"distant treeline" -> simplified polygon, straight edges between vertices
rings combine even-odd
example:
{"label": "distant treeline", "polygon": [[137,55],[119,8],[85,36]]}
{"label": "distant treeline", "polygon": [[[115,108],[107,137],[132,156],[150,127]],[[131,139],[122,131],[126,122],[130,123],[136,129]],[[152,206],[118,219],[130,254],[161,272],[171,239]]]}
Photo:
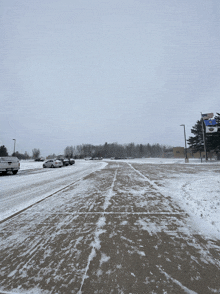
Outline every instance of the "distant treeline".
{"label": "distant treeline", "polygon": [[[135,143],[125,144],[112,143],[110,144],[106,143],[103,145],[98,145],[84,144],[76,146],[67,146],[64,151],[64,157],[79,159],[88,157],[97,158],[95,157],[110,158],[131,158],[154,157],[173,157],[173,147],[157,144],[152,144],[154,145],[149,144],[143,145],[145,144],[133,144]],[[17,157],[20,159],[28,159],[32,158],[35,159],[40,158],[40,149],[33,148],[31,157],[26,151],[23,155],[17,151],[11,155]],[[0,146],[0,156],[8,156],[7,148],[3,145],[4,146]],[[47,157],[49,158],[55,158],[58,156],[54,154]]]}
{"label": "distant treeline", "polygon": [[64,151],[64,156],[71,158],[71,157],[76,158],[94,157],[110,158],[114,157],[115,158],[132,158],[153,157],[157,157],[170,156],[167,154],[172,154],[173,147],[156,144],[151,145],[149,144],[143,145],[145,144],[136,144],[132,143],[123,145],[116,143],[112,143],[110,144],[106,143],[103,145],[99,145],[97,146],[89,144],[85,144],[76,146],[67,146]]}

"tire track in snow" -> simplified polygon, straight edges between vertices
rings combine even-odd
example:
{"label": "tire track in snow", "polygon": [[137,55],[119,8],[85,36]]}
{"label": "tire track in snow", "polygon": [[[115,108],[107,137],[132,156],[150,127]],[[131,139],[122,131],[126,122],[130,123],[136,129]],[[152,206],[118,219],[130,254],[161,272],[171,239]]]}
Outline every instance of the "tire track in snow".
{"label": "tire track in snow", "polygon": [[86,279],[87,277],[88,279],[88,275],[87,275],[89,268],[91,262],[96,255],[96,251],[101,249],[100,240],[100,235],[107,231],[103,229],[102,229],[105,225],[106,223],[105,212],[108,207],[109,207],[110,203],[110,201],[113,195],[113,191],[117,175],[117,170],[118,172],[119,164],[115,172],[112,184],[106,197],[105,196],[105,201],[103,205],[104,212],[103,210],[102,215],[99,219],[97,223],[97,228],[95,232],[95,236],[94,240],[91,244],[92,248],[90,255],[89,254],[87,265],[85,271],[78,294],[82,294],[82,288]]}
{"label": "tire track in snow", "polygon": [[1,219],[0,220],[0,224],[1,224],[18,215],[22,213],[36,205],[37,205],[42,202],[55,195],[61,192],[63,192],[70,187],[75,185],[80,182],[84,180],[87,176],[92,174],[101,168],[96,168],[94,169],[88,173],[84,171],[81,172],[83,173],[79,178],[67,185],[59,189],[48,195],[48,194],[46,195],[42,198],[38,200],[36,198],[35,202],[23,207],[24,208],[15,209],[15,212],[14,212],[9,215],[7,215]]}
{"label": "tire track in snow", "polygon": [[58,190],[47,196],[44,197],[46,198],[41,199],[26,207],[16,212],[5,218],[1,220],[0,219],[0,224],[1,224],[14,217],[22,213],[36,205],[40,203],[53,196],[62,191],[64,191],[68,188],[75,185],[76,184],[83,179],[79,179],[70,184]]}

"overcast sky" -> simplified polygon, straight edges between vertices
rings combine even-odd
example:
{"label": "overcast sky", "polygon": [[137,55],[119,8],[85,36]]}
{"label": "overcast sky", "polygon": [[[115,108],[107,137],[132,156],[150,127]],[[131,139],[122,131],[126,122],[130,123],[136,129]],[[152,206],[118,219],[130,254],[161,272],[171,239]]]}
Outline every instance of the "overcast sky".
{"label": "overcast sky", "polygon": [[0,0],[0,145],[5,145],[11,154],[15,142],[11,139],[16,139],[16,150],[22,153],[26,151],[32,156],[32,148],[39,148],[42,155],[63,153],[66,146],[74,146],[87,143],[96,145],[116,142],[120,144],[133,143],[152,144],[156,143],[174,146],[184,146],[184,132],[180,124],[185,124],[187,137],[191,135],[190,130],[203,113],[212,112],[220,112],[220,0],[214,0],[41,0]]}

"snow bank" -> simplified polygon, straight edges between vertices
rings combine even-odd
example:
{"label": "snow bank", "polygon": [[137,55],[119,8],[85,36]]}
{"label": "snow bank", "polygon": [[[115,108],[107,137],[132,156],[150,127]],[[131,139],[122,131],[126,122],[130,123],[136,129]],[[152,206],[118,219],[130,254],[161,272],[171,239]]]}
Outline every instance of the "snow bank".
{"label": "snow bank", "polygon": [[34,169],[43,168],[43,162],[36,161],[32,160],[21,160],[20,163],[20,170],[25,170]]}
{"label": "snow bank", "polygon": [[191,226],[196,228],[199,233],[210,238],[220,239],[220,174],[204,173],[202,174],[184,174],[179,175],[174,179],[166,179],[164,182],[164,186],[165,187],[161,188],[162,193],[173,198],[179,205],[183,209],[187,212],[190,217],[192,223]]}

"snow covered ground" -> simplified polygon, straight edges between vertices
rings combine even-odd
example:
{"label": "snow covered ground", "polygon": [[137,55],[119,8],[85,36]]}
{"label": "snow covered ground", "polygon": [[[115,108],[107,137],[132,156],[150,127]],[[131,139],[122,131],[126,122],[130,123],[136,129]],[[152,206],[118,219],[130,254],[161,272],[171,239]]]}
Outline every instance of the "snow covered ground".
{"label": "snow covered ground", "polygon": [[107,163],[98,161],[91,164],[85,161],[76,161],[75,165],[52,169],[50,168],[43,168],[43,162],[36,162],[32,160],[20,161],[20,169],[17,175],[0,176],[0,200],[1,204],[0,209],[0,221],[1,221],[41,200],[73,183],[82,179],[87,175],[106,166]]}
{"label": "snow covered ground", "polygon": [[211,293],[220,293],[220,270],[219,255],[220,241],[219,182],[220,164],[216,162],[201,163],[198,159],[186,164],[181,159],[132,159],[130,160],[111,160],[93,161],[77,160],[75,165],[56,169],[42,169],[42,163],[30,161],[21,161],[21,169],[17,175],[5,176],[0,177],[1,200],[0,213],[1,221],[23,208],[30,208],[1,223],[1,276],[0,293],[61,293]]}
{"label": "snow covered ground", "polygon": [[[220,239],[220,162],[216,161],[211,161],[205,162],[205,160],[201,163],[201,159],[189,159],[189,163],[185,163],[185,159],[161,158],[149,158],[145,159],[133,159],[128,162],[133,163],[147,165],[153,164],[164,165],[173,165],[175,166],[182,165],[189,168],[190,173],[183,172],[175,173],[169,173],[168,168],[167,171],[166,176],[162,175],[159,181],[155,180],[161,184],[157,187],[163,195],[165,195],[172,197],[174,201],[178,203],[180,207],[188,213],[192,222],[191,225],[202,234],[208,237]],[[201,169],[198,173],[197,171]]]}
{"label": "snow covered ground", "polygon": [[20,163],[20,170],[27,170],[39,168],[42,168],[43,164],[43,162],[41,162],[30,160],[21,160]]}
{"label": "snow covered ground", "polygon": [[[158,174],[155,180],[157,188],[163,195],[168,195],[184,209],[189,215],[193,226],[202,234],[208,237],[220,239],[220,162],[215,161],[201,162],[200,159],[190,159],[189,163],[185,163],[184,159],[150,158],[145,159],[141,159],[119,160],[128,162],[132,164],[147,165],[162,165],[165,169],[164,174]],[[21,162],[21,167],[17,176],[0,177],[1,197],[10,191],[14,192],[17,199],[19,194],[24,194],[23,201],[19,203],[19,211],[34,202],[46,196],[47,192],[42,195],[38,195],[30,199],[24,193],[23,189],[20,190],[19,187],[23,187],[25,179],[19,178],[19,173],[32,170],[32,174],[29,175],[27,185],[34,185],[50,178],[52,173],[60,187],[65,186],[66,182],[59,177],[68,177],[71,169],[72,175],[72,181],[78,179],[77,174],[81,177],[87,173],[103,167],[107,164],[103,161],[92,162],[90,161],[78,160],[75,165],[54,170],[42,168],[42,162],[37,162],[29,160]],[[189,171],[189,173],[180,171],[175,173],[166,171],[166,166],[185,166]],[[5,218],[16,212],[16,209],[6,209],[2,204],[0,212],[0,220]],[[33,173],[38,169],[42,169],[42,173]],[[53,182],[54,187],[54,191],[58,188]]]}
{"label": "snow covered ground", "polygon": [[207,168],[207,171],[197,174],[186,174],[176,175],[175,178],[169,179],[164,180],[164,187],[160,190],[164,194],[170,195],[174,200],[178,202],[180,207],[186,211],[189,215],[192,222],[192,226],[196,228],[200,233],[208,237],[220,239],[220,166],[218,166],[215,171],[215,173]]}

